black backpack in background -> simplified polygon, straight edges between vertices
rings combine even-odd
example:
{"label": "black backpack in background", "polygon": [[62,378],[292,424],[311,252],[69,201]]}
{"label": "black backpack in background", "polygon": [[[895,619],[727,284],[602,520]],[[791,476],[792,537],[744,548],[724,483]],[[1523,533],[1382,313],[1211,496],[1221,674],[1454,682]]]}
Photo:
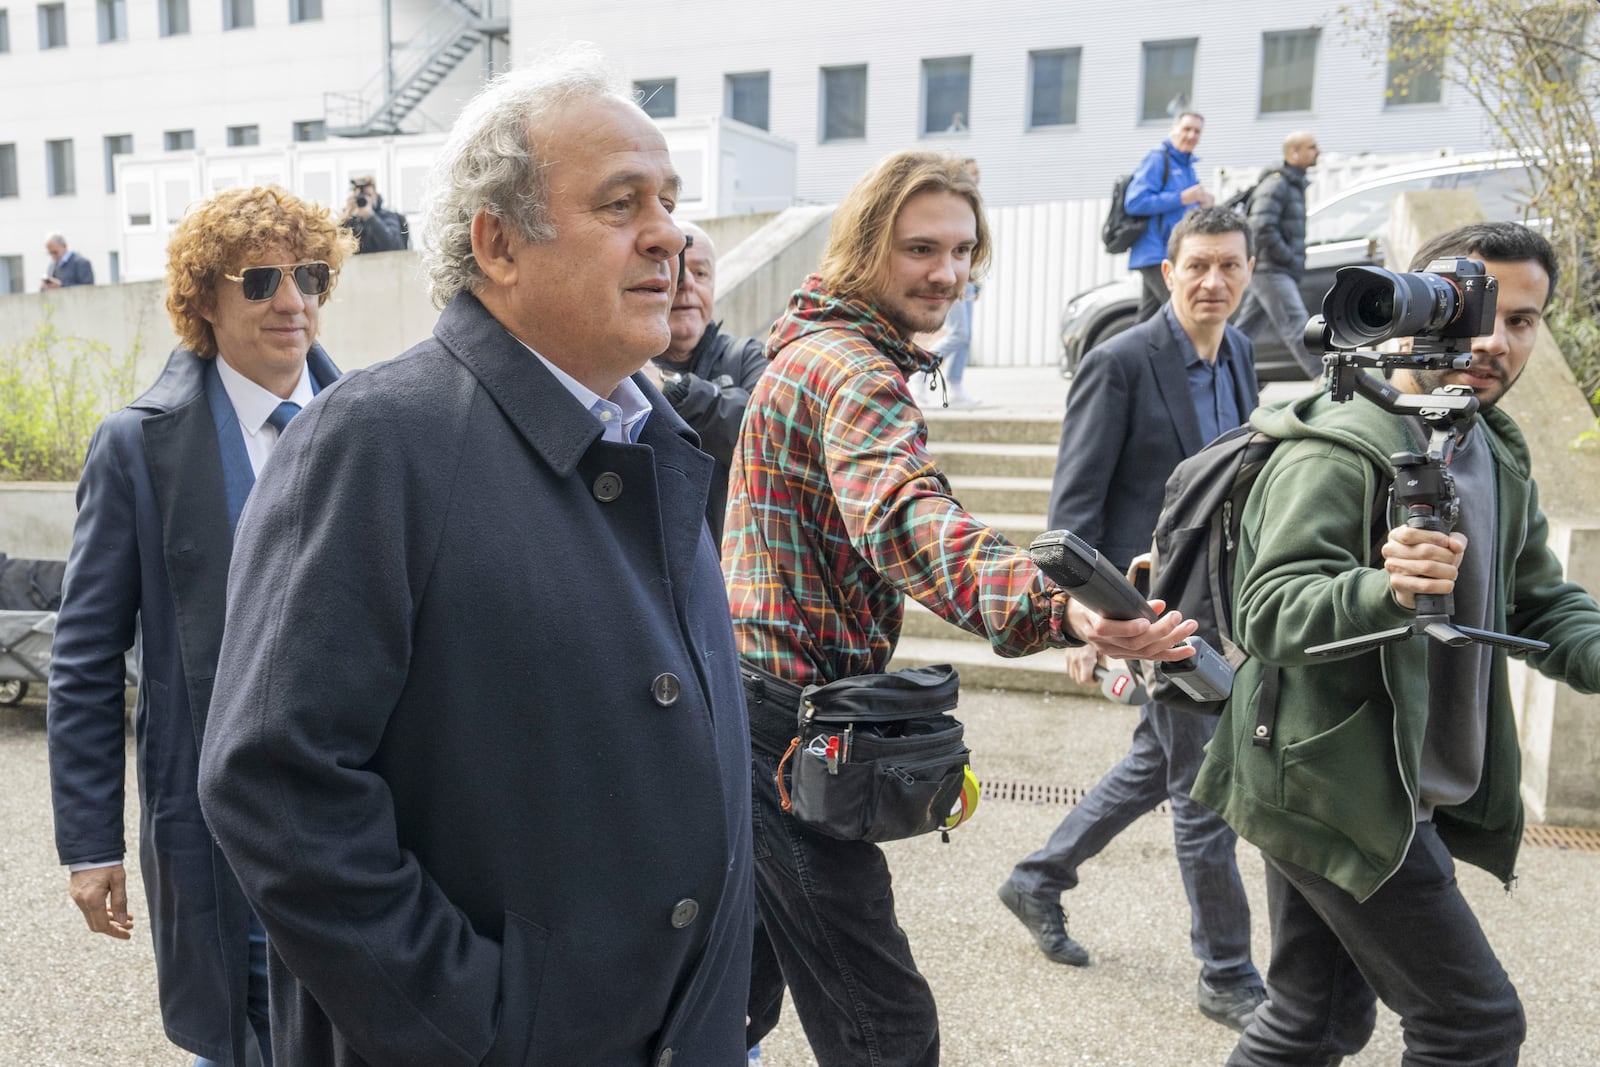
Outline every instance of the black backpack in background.
{"label": "black backpack in background", "polygon": [[[1129,251],[1149,226],[1151,216],[1130,215],[1125,209],[1125,196],[1134,175],[1130,174],[1118,177],[1113,185],[1111,203],[1102,228],[1102,240],[1106,253],[1117,254]],[[1163,149],[1163,169],[1162,188],[1170,175],[1170,158]]]}
{"label": "black backpack in background", "polygon": [[0,610],[15,611],[56,611],[60,609],[65,562],[44,560],[10,559],[0,552]]}
{"label": "black backpack in background", "polygon": [[1233,194],[1219,205],[1224,209],[1233,211],[1241,215],[1248,217],[1255,194],[1267,178],[1273,175],[1283,173],[1277,168],[1270,168],[1263,171],[1254,183],[1243,189]]}

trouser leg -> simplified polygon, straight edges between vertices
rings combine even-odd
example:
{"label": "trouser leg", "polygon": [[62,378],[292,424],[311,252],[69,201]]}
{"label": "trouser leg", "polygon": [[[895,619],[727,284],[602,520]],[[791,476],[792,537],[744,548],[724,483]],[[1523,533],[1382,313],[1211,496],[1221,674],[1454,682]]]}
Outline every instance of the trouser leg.
{"label": "trouser leg", "polygon": [[780,965],[757,909],[752,954],[750,989],[747,1012],[750,1018],[747,1028],[746,1047],[753,1047],[777,1025],[781,1012],[784,983]]}
{"label": "trouser leg", "polygon": [[1297,282],[1289,275],[1277,272],[1265,272],[1253,278],[1251,287],[1256,293],[1256,299],[1274,331],[1309,378],[1318,378],[1323,371],[1320,355],[1312,356],[1305,343],[1304,335],[1309,315]]}
{"label": "trouser leg", "polygon": [[1202,968],[1202,976],[1214,990],[1261,985],[1261,978],[1251,960],[1249,904],[1236,861],[1236,835],[1220,816],[1191,798],[1191,791],[1204,755],[1204,747],[1216,728],[1217,718],[1180,712],[1152,703],[1148,714],[1154,731],[1162,743],[1167,765],[1166,788],[1172,808],[1176,856],[1191,910],[1191,947]]}
{"label": "trouser leg", "polygon": [[[1401,1062],[1409,1067],[1511,1067],[1516,1064],[1526,1027],[1519,998],[1457,886],[1453,862],[1431,823],[1421,823],[1401,868],[1364,903],[1321,878],[1291,864],[1269,859],[1269,864],[1293,890],[1299,912],[1313,914],[1348,959],[1372,991],[1401,1018],[1406,1048]],[[1308,973],[1303,970],[1285,985],[1284,1001],[1317,994],[1325,1001],[1333,999],[1329,977]],[[1279,978],[1278,916],[1274,908],[1274,958],[1268,981],[1269,1009],[1263,1028],[1278,1019]],[[1237,1058],[1258,1030],[1253,1024],[1230,1062],[1243,1065],[1316,1063],[1307,1058]],[[1280,1038],[1307,1043],[1311,1038],[1313,1020],[1282,1026]]]}
{"label": "trouser leg", "polygon": [[907,938],[896,920],[890,872],[881,850],[871,843],[838,841],[809,831],[781,809],[774,780],[776,758],[757,751],[752,758],[757,905],[803,1029],[819,1063],[835,1067],[934,1067],[940,1058],[937,1013],[930,988],[915,966]]}
{"label": "trouser leg", "polygon": [[1019,892],[1031,895],[1057,895],[1078,885],[1078,866],[1098,853],[1129,825],[1167,798],[1165,754],[1147,713],[1148,705],[1142,709],[1128,754],[1108,773],[1068,813],[1042,848],[1021,860],[1014,869],[1010,879]]}
{"label": "trouser leg", "polygon": [[1168,290],[1159,264],[1136,268],[1141,277],[1142,284],[1140,301],[1136,318],[1136,322],[1143,322],[1156,314],[1169,298],[1170,294]]}

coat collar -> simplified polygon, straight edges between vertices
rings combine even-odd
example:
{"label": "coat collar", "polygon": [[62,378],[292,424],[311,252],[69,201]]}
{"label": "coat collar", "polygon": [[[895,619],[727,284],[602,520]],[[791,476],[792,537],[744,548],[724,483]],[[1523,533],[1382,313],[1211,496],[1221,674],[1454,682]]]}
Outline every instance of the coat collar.
{"label": "coat collar", "polygon": [[[474,294],[463,292],[454,297],[443,312],[433,332],[438,342],[468,369],[517,430],[559,476],[571,476],[581,459],[603,432],[598,422],[488,311]],[[648,440],[660,426],[698,447],[698,437],[639,373],[632,376],[654,407],[641,440]]]}
{"label": "coat collar", "polygon": [[[150,388],[130,405],[134,409],[151,412],[169,412],[187,403],[204,393],[208,360],[197,356],[187,348],[177,348],[172,351],[162,371]],[[319,343],[313,343],[307,355],[307,366],[319,388],[326,387],[341,375]]]}

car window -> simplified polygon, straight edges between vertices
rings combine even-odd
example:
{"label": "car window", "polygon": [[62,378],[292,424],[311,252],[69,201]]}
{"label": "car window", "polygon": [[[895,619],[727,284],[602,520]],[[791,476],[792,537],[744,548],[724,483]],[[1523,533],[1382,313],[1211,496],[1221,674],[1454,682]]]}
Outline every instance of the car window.
{"label": "car window", "polygon": [[1492,221],[1524,221],[1528,213],[1529,189],[1526,167],[1514,166],[1497,169],[1463,172],[1450,176],[1450,183],[1443,187],[1472,189],[1477,194],[1486,218]]}
{"label": "car window", "polygon": [[1307,245],[1366,239],[1380,234],[1386,229],[1392,197],[1404,191],[1419,191],[1437,187],[1437,177],[1425,176],[1374,187],[1337,197],[1320,205],[1309,213],[1307,219]]}

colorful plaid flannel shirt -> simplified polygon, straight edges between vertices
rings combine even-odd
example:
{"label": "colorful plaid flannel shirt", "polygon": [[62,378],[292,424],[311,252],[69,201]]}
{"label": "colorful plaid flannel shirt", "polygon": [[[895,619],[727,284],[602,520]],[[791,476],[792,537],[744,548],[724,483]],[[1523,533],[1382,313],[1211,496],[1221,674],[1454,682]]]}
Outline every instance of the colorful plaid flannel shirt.
{"label": "colorful plaid flannel shirt", "polygon": [[987,638],[1000,655],[1015,656],[1076,642],[1062,631],[1066,596],[1050,587],[1025,553],[963,510],[926,447],[926,424],[908,389],[906,375],[937,365],[933,356],[905,340],[868,303],[830,296],[815,275],[797,292],[767,342],[771,366],[751,395],[735,455],[722,556],[740,655],[763,669],[799,685],[883,671],[896,648],[907,594],[956,625]]}

